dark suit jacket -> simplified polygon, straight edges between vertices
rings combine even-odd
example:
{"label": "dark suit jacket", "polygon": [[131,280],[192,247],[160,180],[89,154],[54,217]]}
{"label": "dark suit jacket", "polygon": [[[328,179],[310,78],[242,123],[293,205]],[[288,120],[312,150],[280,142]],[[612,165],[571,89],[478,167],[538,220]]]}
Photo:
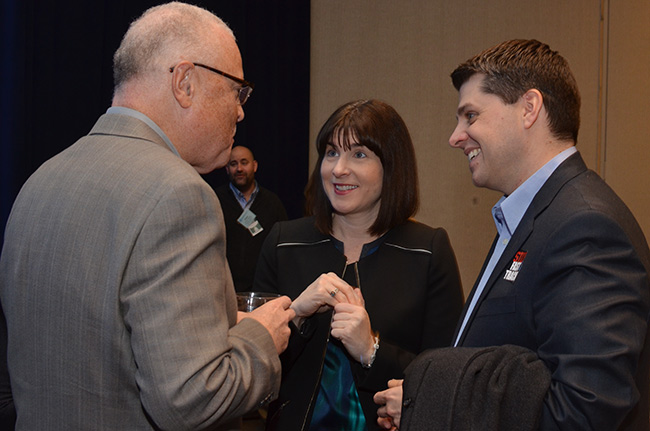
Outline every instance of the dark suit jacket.
{"label": "dark suit jacket", "polygon": [[255,408],[262,399],[278,392],[280,380],[280,362],[271,337],[263,326],[250,318],[237,324],[236,298],[225,256],[225,235],[219,202],[211,188],[190,165],[172,153],[159,135],[143,122],[127,115],[105,114],[99,119],[90,134],[41,166],[28,180],[17,197],[8,223],[0,265],[0,293],[8,329],[8,364],[19,429],[115,430],[190,429],[213,427]]}
{"label": "dark suit jacket", "polygon": [[443,349],[433,349],[419,355],[407,368],[403,389],[403,405],[400,426],[402,431],[424,431],[443,430],[466,431],[478,430],[485,431],[533,431],[537,429],[544,398],[550,383],[550,372],[534,352],[520,346],[505,345],[501,346],[469,348],[465,347],[451,347]]}
{"label": "dark suit jacket", "polygon": [[641,229],[625,205],[597,174],[587,169],[580,155],[574,154],[558,167],[533,200],[488,281],[458,345],[472,347],[511,344],[523,346],[536,352],[552,373],[552,384],[546,396],[541,419],[541,429],[648,430],[648,396],[650,357],[648,337],[648,322],[650,311],[650,253]]}

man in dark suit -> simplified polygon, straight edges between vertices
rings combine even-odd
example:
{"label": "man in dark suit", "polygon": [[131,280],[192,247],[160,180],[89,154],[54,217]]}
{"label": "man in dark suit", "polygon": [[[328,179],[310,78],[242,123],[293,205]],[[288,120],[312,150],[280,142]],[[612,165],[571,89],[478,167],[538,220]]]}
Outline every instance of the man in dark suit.
{"label": "man in dark suit", "polygon": [[[649,430],[648,402],[650,355],[648,335],[650,308],[650,253],[642,231],[626,206],[598,175],[587,168],[575,147],[579,126],[580,98],[576,83],[565,59],[546,45],[534,40],[513,40],[484,51],[456,68],[451,79],[459,92],[458,123],[448,142],[465,153],[474,184],[504,193],[492,210],[498,233],[476,283],[469,296],[455,336],[455,346],[483,353],[488,346],[517,345],[534,353],[550,373],[550,385],[543,391],[538,408],[530,410],[533,426],[545,430]],[[455,383],[438,375],[437,388],[420,384],[453,354],[453,349],[430,352],[414,364],[403,383],[392,381],[389,389],[376,395],[385,428],[401,423],[401,429],[418,429],[425,424],[421,406],[441,401],[439,387],[449,387],[448,396],[457,396]],[[450,409],[473,409],[473,405],[450,405]],[[526,388],[527,381],[512,386],[518,391]],[[443,418],[426,418],[429,424]],[[468,365],[459,361],[455,368]]]}
{"label": "man in dark suit", "polygon": [[151,8],[131,25],[114,57],[115,90],[112,107],[97,122],[89,134],[41,166],[23,186],[8,221],[0,266],[0,297],[6,318],[8,371],[17,414],[16,429],[42,430],[53,429],[80,430],[237,429],[238,417],[277,396],[280,383],[279,353],[285,350],[290,332],[287,324],[294,315],[287,297],[272,301],[248,314],[237,313],[236,298],[225,256],[225,231],[219,202],[212,188],[199,176],[227,163],[237,123],[242,120],[251,84],[243,80],[242,59],[231,30],[216,15],[195,6],[174,2]]}
{"label": "man in dark suit", "polygon": [[243,146],[234,146],[231,152],[230,159],[225,168],[230,183],[219,187],[215,190],[223,211],[227,235],[226,250],[236,292],[252,291],[253,280],[258,257],[265,239],[273,226],[278,221],[283,221],[287,219],[286,211],[282,203],[276,194],[258,184],[255,179],[258,163],[251,150]]}

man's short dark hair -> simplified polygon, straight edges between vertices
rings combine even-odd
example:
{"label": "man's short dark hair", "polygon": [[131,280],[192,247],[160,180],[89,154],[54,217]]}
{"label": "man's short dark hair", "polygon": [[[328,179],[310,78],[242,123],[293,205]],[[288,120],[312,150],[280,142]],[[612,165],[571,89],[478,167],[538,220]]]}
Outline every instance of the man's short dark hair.
{"label": "man's short dark hair", "polygon": [[451,74],[453,84],[457,90],[475,74],[485,75],[482,88],[485,93],[497,95],[507,104],[514,104],[527,90],[536,89],[542,93],[544,106],[548,114],[549,127],[555,138],[576,142],[580,123],[580,94],[574,77],[566,60],[547,45],[536,40],[509,40],[484,51],[458,66]]}

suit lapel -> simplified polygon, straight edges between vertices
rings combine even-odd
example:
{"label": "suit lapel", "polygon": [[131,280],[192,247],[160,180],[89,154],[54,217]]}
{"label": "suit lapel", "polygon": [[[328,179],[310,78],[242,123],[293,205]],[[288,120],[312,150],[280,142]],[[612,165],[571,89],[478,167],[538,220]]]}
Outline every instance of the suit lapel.
{"label": "suit lapel", "polygon": [[[533,231],[535,219],[549,206],[559,191],[568,181],[587,170],[586,166],[579,153],[575,153],[564,161],[553,173],[535,196],[526,211],[488,280],[467,323],[465,330],[457,345],[461,346],[472,323],[477,311],[499,278],[510,267],[517,252],[522,251],[521,248]],[[460,322],[462,322],[467,311],[467,306],[471,301],[480,280],[498,239],[497,235],[477,280],[467,300]],[[460,327],[460,323],[455,331],[454,340]]]}
{"label": "suit lapel", "polygon": [[[498,232],[494,240],[481,269],[477,278],[470,293],[466,299],[462,312],[457,324],[454,334],[452,338],[452,342],[456,342],[455,341],[461,328],[462,323],[465,319],[465,317],[468,311],[468,307],[471,303],[473,298],[476,293],[477,286],[482,277],[488,263],[489,259],[493,252],[497,243],[499,237]],[[460,341],[458,342],[462,341],[462,337]]]}

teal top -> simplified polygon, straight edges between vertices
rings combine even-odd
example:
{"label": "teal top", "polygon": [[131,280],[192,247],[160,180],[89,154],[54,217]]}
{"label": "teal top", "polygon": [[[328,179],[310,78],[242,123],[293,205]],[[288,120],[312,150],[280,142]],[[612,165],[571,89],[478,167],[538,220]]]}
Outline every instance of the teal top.
{"label": "teal top", "polygon": [[[318,393],[309,430],[314,431],[367,431],[366,419],[364,415],[352,374],[350,364],[345,352],[345,348],[340,341],[330,338],[328,342]],[[352,286],[361,287],[358,275],[357,263],[347,264],[341,277]],[[371,254],[376,251],[383,240],[383,236],[371,243],[365,244],[362,250],[361,257]],[[337,249],[343,252],[343,244],[335,238],[331,237]]]}
{"label": "teal top", "polygon": [[344,351],[344,347],[337,340],[329,339],[319,390],[309,430],[314,431],[367,431],[366,420],[361,406],[349,363]]}

